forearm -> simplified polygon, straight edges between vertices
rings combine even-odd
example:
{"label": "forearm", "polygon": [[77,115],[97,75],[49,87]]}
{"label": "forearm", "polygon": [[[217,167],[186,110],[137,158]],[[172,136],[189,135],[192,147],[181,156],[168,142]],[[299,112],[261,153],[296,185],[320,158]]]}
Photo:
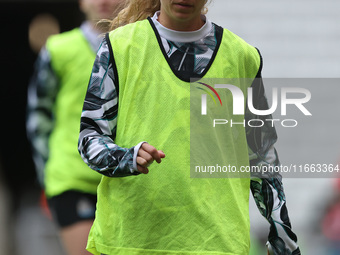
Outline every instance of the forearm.
{"label": "forearm", "polygon": [[[129,148],[124,148],[117,146],[109,136],[101,135],[94,131],[90,133],[88,129],[86,129],[81,131],[79,141],[79,151],[84,161],[89,167],[98,172],[106,176],[111,177],[122,177],[131,175],[135,175],[140,174],[135,170],[137,170],[136,161],[137,154],[140,144],[136,146]],[[82,118],[82,122],[86,121],[86,119]]]}
{"label": "forearm", "polygon": [[280,178],[262,178],[264,179],[253,178],[251,181],[251,190],[258,208],[263,216],[267,219],[270,224],[270,232],[268,238],[268,247],[272,252],[269,254],[282,255],[300,254],[297,242],[297,236],[293,233],[286,205],[286,200],[282,183]]}

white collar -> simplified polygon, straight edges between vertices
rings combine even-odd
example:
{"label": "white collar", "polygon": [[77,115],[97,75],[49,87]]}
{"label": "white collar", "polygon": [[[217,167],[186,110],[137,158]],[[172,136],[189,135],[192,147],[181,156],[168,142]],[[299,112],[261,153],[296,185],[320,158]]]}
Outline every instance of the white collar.
{"label": "white collar", "polygon": [[160,11],[157,11],[152,18],[152,20],[161,37],[171,41],[180,42],[184,43],[197,41],[206,37],[210,32],[212,28],[212,24],[207,18],[205,15],[201,15],[202,19],[206,22],[205,23],[199,30],[189,32],[177,31],[169,29],[165,27],[161,24],[159,23],[158,18]]}
{"label": "white collar", "polygon": [[92,50],[96,53],[103,39],[103,35],[102,37],[100,34],[93,26],[89,21],[86,21],[81,24],[80,28],[84,36],[90,45]]}

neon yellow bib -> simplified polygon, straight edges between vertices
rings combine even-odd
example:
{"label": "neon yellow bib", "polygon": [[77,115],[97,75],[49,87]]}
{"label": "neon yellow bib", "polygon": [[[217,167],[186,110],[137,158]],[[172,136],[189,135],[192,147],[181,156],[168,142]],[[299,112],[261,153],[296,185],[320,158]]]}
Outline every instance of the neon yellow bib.
{"label": "neon yellow bib", "polygon": [[[150,174],[119,178],[103,178],[98,189],[98,202],[95,222],[90,233],[88,244],[88,250],[94,253],[134,255],[139,254],[169,254],[204,255],[208,254],[243,255],[249,253],[249,215],[248,211],[249,187],[249,179],[195,179],[190,177],[190,83],[179,79],[170,68],[161,50],[152,26],[145,20],[117,29],[109,34],[119,78],[119,103],[116,144],[123,147],[131,147],[142,141],[146,141],[157,148],[163,150],[166,155],[161,164],[154,163],[150,168]],[[255,77],[260,65],[260,57],[255,49],[227,30],[224,30],[222,42],[215,59],[204,78],[226,77]],[[244,159],[230,163],[237,164],[249,164],[246,140],[244,129],[239,128],[242,143],[229,153]]]}
{"label": "neon yellow bib", "polygon": [[101,175],[90,169],[83,161],[78,151],[77,146],[79,135],[80,121],[83,104],[92,68],[95,58],[95,54],[79,29],[74,30],[58,35],[50,37],[47,42],[46,46],[51,56],[53,69],[58,76],[60,84],[54,110],[55,116],[55,125],[49,140],[49,158],[46,165],[45,174],[45,179],[46,193],[48,197],[54,196],[68,190],[76,190],[92,194],[96,194],[96,190],[101,178]]}

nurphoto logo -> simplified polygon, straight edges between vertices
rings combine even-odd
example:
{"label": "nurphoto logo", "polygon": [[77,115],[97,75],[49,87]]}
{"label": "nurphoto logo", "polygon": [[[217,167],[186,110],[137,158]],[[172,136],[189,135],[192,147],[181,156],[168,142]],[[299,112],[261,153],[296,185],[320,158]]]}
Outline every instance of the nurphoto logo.
{"label": "nurphoto logo", "polygon": [[[203,116],[209,114],[208,99],[208,94],[215,104],[214,107],[223,107],[224,103],[219,94],[229,92],[232,96],[232,116],[245,115],[245,107],[247,106],[248,111],[257,116],[269,116],[277,111],[279,103],[281,109],[280,116],[287,116],[287,105],[294,105],[305,116],[312,116],[311,112],[303,105],[311,100],[311,93],[307,88],[291,87],[284,87],[280,88],[280,93],[277,87],[272,88],[272,101],[271,106],[266,109],[256,109],[253,100],[253,87],[247,87],[247,98],[241,88],[235,85],[227,84],[215,84],[212,86],[202,82],[196,82],[205,87],[196,87],[206,92],[201,95],[201,115]],[[273,127],[275,123],[280,123],[284,127],[296,127],[299,122],[295,119],[274,119],[270,118],[266,119],[260,118],[245,120],[236,122],[232,119],[226,119],[214,118],[212,123],[213,127],[220,125],[225,125],[227,124],[231,126],[240,125],[252,127],[262,127],[268,121]],[[289,95],[298,95],[296,98],[289,97]],[[216,103],[215,96],[219,100],[219,104]],[[215,89],[220,89],[218,93]]]}

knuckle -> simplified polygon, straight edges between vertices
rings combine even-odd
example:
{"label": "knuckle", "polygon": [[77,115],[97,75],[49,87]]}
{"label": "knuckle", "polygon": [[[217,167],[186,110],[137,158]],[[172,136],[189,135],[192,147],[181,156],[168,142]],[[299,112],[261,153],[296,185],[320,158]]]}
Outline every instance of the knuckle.
{"label": "knuckle", "polygon": [[152,161],[154,160],[153,157],[150,155],[149,155],[146,160],[148,163],[154,162]]}
{"label": "knuckle", "polygon": [[157,156],[158,154],[158,153],[157,149],[153,147],[151,151],[151,153],[153,156]]}
{"label": "knuckle", "polygon": [[140,161],[139,165],[143,166],[147,164],[147,161],[143,158],[141,158]]}

